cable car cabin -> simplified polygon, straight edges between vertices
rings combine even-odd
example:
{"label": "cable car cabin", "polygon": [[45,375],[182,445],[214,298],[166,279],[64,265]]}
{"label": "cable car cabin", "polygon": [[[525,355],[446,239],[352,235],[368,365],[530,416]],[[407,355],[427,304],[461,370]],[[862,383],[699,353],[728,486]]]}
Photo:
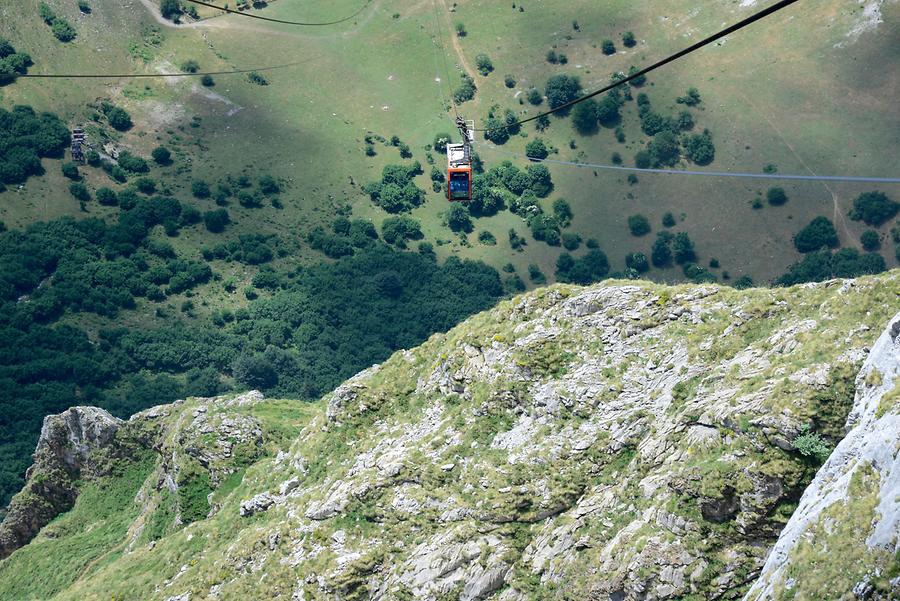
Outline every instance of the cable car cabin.
{"label": "cable car cabin", "polygon": [[468,202],[472,199],[472,170],[470,148],[469,144],[447,144],[448,164],[448,201]]}

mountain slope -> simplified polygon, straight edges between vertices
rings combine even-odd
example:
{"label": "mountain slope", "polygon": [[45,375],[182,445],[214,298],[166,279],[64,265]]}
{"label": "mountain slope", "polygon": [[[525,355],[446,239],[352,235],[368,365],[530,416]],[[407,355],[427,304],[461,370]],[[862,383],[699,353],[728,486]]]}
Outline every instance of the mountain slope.
{"label": "mountain slope", "polygon": [[[900,272],[876,277],[775,290],[610,283],[589,288],[558,286],[521,296],[360,374],[314,405],[265,399],[260,394],[189,400],[143,412],[117,427],[113,441],[92,460],[108,469],[81,477],[75,504],[0,564],[0,597],[14,599],[503,599],[703,599],[740,597],[760,573],[769,551],[831,447],[843,437],[845,419],[874,404],[867,368],[856,378],[871,345],[900,309]],[[37,486],[52,484],[58,476],[39,462],[0,530],[1,538],[32,514]],[[861,570],[846,570],[829,586],[852,588],[885,561],[882,552],[862,555]],[[889,383],[879,389],[882,416],[897,420]],[[814,581],[796,580],[795,598],[818,598]]]}

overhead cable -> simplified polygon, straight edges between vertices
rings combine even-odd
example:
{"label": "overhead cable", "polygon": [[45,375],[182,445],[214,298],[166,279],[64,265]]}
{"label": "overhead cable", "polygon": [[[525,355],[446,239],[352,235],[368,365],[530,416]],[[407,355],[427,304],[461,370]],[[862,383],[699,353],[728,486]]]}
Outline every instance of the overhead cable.
{"label": "overhead cable", "polygon": [[603,88],[583,96],[535,116],[521,120],[515,123],[493,128],[484,128],[474,130],[483,132],[514,127],[559,112],[632,81],[700,49],[726,36],[765,18],[799,1],[800,0],[781,0],[775,4],[695,44],[659,61],[648,67],[634,73]]}

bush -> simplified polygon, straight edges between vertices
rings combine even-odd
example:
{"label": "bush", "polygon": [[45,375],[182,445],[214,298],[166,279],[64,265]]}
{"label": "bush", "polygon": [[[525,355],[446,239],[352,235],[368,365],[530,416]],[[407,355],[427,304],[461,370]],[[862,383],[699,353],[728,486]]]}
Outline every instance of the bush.
{"label": "bush", "polygon": [[573,212],[570,205],[567,200],[560,198],[553,201],[552,209],[554,216],[558,221],[562,227],[568,227],[573,217]]}
{"label": "bush", "polygon": [[635,46],[637,42],[634,33],[630,31],[628,31],[622,34],[623,43],[625,46],[630,48]]}
{"label": "bush", "polygon": [[567,253],[563,253],[557,261],[556,277],[558,281],[585,285],[603,280],[609,274],[609,265],[607,256],[600,249],[592,249],[582,258],[575,260]]}
{"label": "bush", "polygon": [[111,127],[119,131],[126,131],[132,127],[133,123],[131,117],[124,109],[113,106],[108,106],[104,112]]}
{"label": "bush", "polygon": [[268,79],[261,74],[255,71],[253,71],[248,74],[248,82],[260,86],[265,86],[269,85]]}
{"label": "bush", "polygon": [[394,217],[388,217],[382,224],[382,238],[389,244],[395,245],[401,248],[406,248],[406,242],[410,240],[421,240],[424,236],[421,230],[420,223],[414,219],[404,216],[398,216]]}
{"label": "bush", "polygon": [[891,219],[900,212],[900,203],[894,202],[882,192],[870,192],[862,194],[855,199],[853,207],[849,214],[851,218],[856,221],[860,220],[868,225],[877,227]]}
{"label": "bush", "polygon": [[482,53],[477,55],[475,59],[477,69],[482,76],[486,76],[490,74],[494,69],[492,62],[488,55]]}
{"label": "bush", "polygon": [[651,227],[648,219],[644,215],[636,214],[638,215],[633,215],[628,218],[628,226],[632,235],[639,237],[650,233]]}
{"label": "bush", "polygon": [[678,97],[676,100],[677,103],[686,105],[687,106],[695,106],[701,103],[701,97],[699,92],[696,88],[692,87],[688,89],[686,96]]}
{"label": "bush", "polygon": [[181,63],[180,68],[183,72],[190,73],[196,73],[199,69],[199,65],[197,61],[193,59],[189,59]]}
{"label": "bush", "polygon": [[614,42],[611,40],[607,39],[603,41],[601,46],[603,54],[608,55],[612,55],[616,53],[616,48]]}
{"label": "bush", "polygon": [[642,150],[636,153],[634,161],[635,161],[635,166],[640,169],[646,169],[651,168],[653,162],[653,158],[651,154],[647,151]]}
{"label": "bush", "polygon": [[515,79],[512,75],[506,75],[504,79],[504,83],[506,87],[510,89],[514,88],[516,84],[516,80]]}
{"label": "bush", "polygon": [[160,12],[163,17],[170,20],[176,20],[183,12],[183,8],[179,0],[161,0],[160,5]]}
{"label": "bush", "polygon": [[844,278],[849,278],[880,273],[886,269],[885,259],[878,253],[860,253],[854,249],[841,249],[834,253],[826,249],[807,254],[802,261],[791,266],[787,272],[775,281],[777,285],[788,286],[808,282],[817,282],[837,277]]}
{"label": "bush", "polygon": [[484,245],[493,246],[497,244],[496,238],[490,231],[484,230],[479,233],[478,238],[479,242]]}
{"label": "bush", "polygon": [[654,266],[662,268],[671,265],[673,255],[672,254],[671,244],[674,237],[671,233],[663,231],[657,233],[657,238],[653,245],[651,255],[651,261]]}
{"label": "bush", "polygon": [[101,187],[96,192],[96,197],[99,203],[100,204],[106,206],[116,206],[118,203],[118,197],[115,191],[106,187]]}
{"label": "bush", "polygon": [[91,197],[88,189],[83,183],[75,182],[70,184],[69,188],[71,195],[80,201],[84,202],[89,201]]}
{"label": "bush", "polygon": [[680,143],[676,135],[670,131],[662,131],[653,138],[648,145],[647,150],[651,156],[654,167],[667,166],[672,166],[676,164],[680,156]]}
{"label": "bush", "polygon": [[533,159],[544,159],[549,156],[549,152],[544,142],[541,138],[535,138],[526,145],[526,157]]}
{"label": "bush", "polygon": [[445,218],[447,226],[452,230],[458,232],[470,232],[472,229],[472,223],[469,211],[467,207],[459,203],[453,203],[447,212]]}
{"label": "bush", "polygon": [[16,184],[24,182],[32,175],[42,175],[44,171],[40,161],[41,157],[60,156],[70,140],[68,128],[56,116],[49,113],[38,114],[29,107],[19,105],[10,112],[0,109],[0,174],[0,184]]}
{"label": "bush", "polygon": [[818,433],[809,431],[809,428],[804,428],[794,440],[792,444],[795,450],[805,457],[813,461],[818,465],[824,463],[830,455],[833,449]]}
{"label": "bush", "polygon": [[134,155],[127,151],[122,151],[119,155],[117,160],[119,165],[120,166],[127,171],[133,173],[146,173],[149,171],[149,167],[146,161],[142,158]]}
{"label": "bush", "polygon": [[[712,162],[715,157],[715,147],[710,132],[707,130],[700,134],[688,135],[684,137],[683,141],[686,157],[697,165],[706,165]],[[680,118],[679,125],[682,129],[686,129],[684,120]]]}
{"label": "bush", "polygon": [[788,197],[784,189],[778,187],[774,188],[770,188],[767,193],[767,199],[770,205],[777,206],[781,206],[787,203]]}
{"label": "bush", "polygon": [[61,171],[64,176],[69,179],[74,180],[80,180],[81,177],[78,168],[76,164],[71,162],[64,162],[61,166]]}
{"label": "bush", "polygon": [[215,80],[210,74],[206,74],[201,77],[201,85],[205,87],[215,87]]}
{"label": "bush", "polygon": [[171,152],[167,148],[163,146],[159,146],[154,149],[151,154],[152,159],[159,165],[169,165],[171,162]]}
{"label": "bush", "polygon": [[281,190],[279,183],[271,175],[264,175],[259,178],[259,189],[263,194],[270,195],[279,193]]}
{"label": "bush", "polygon": [[536,284],[541,285],[546,283],[546,277],[541,270],[538,265],[532,263],[528,265],[529,274],[529,278],[532,282]]}
{"label": "bush", "polygon": [[837,231],[830,219],[821,216],[815,218],[805,227],[796,234],[794,238],[794,244],[797,250],[802,253],[814,252],[823,248],[836,247],[839,242]]}
{"label": "bush", "polygon": [[860,241],[864,250],[869,251],[875,251],[879,249],[881,245],[879,233],[873,230],[869,230],[861,234]]}
{"label": "bush", "polygon": [[230,216],[226,209],[215,209],[217,210],[206,211],[203,215],[204,224],[207,230],[213,233],[221,233],[230,222]]}
{"label": "bush", "polygon": [[467,35],[467,31],[465,26],[464,23],[460,22],[456,22],[455,25],[455,30],[458,36],[460,37],[464,37]]}
{"label": "bush", "polygon": [[445,133],[440,133],[435,135],[433,142],[433,147],[436,152],[441,153],[446,153],[446,148],[448,143],[452,143],[452,135]]}
{"label": "bush", "polygon": [[152,178],[146,177],[135,180],[134,184],[137,190],[144,194],[148,195],[153,194],[156,190],[156,182]]}
{"label": "bush", "polygon": [[632,269],[639,273],[644,273],[650,270],[650,264],[645,254],[639,252],[631,253],[627,255],[625,260],[627,268]]}
{"label": "bush", "polygon": [[39,6],[39,10],[42,20],[49,25],[54,36],[60,41],[65,43],[74,40],[76,36],[76,30],[65,19],[56,15],[46,3],[41,2]]}
{"label": "bush", "polygon": [[477,88],[473,79],[464,72],[461,76],[461,84],[454,90],[453,95],[455,102],[459,104],[472,100],[477,92]]}
{"label": "bush", "polygon": [[551,77],[547,82],[545,91],[550,107],[555,109],[574,100],[580,95],[581,89],[581,85],[578,77],[562,74]]}
{"label": "bush", "polygon": [[581,245],[582,239],[579,235],[571,232],[564,232],[561,237],[562,241],[562,245],[566,250],[573,251],[578,249]]}
{"label": "bush", "polygon": [[527,93],[526,98],[529,103],[535,106],[541,105],[543,101],[543,97],[539,91],[535,88],[530,88]]}
{"label": "bush", "polygon": [[673,238],[673,254],[676,263],[681,264],[696,261],[696,256],[693,243],[686,232],[680,232]]}
{"label": "bush", "polygon": [[585,136],[595,134],[598,130],[597,103],[592,99],[588,99],[577,104],[572,111],[572,122],[575,129],[578,133]]}
{"label": "bush", "polygon": [[667,228],[675,227],[676,221],[674,215],[670,212],[666,212],[662,218],[662,225]]}

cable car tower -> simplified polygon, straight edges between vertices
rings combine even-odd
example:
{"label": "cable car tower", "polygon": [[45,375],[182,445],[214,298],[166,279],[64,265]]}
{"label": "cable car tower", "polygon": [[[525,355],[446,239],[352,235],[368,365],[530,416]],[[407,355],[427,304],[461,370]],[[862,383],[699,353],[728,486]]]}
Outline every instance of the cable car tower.
{"label": "cable car tower", "polygon": [[472,198],[472,145],[475,139],[474,134],[474,121],[468,121],[458,116],[455,121],[462,138],[462,144],[452,144],[448,143],[446,147],[448,160],[448,201],[469,202]]}

